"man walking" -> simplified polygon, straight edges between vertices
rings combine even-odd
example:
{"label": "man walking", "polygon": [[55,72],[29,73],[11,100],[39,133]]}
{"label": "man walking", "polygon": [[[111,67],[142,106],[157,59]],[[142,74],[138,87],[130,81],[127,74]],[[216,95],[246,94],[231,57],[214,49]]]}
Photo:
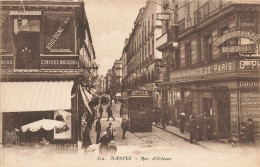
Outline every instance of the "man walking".
{"label": "man walking", "polygon": [[103,110],[102,104],[100,104],[99,110],[100,118],[102,118]]}
{"label": "man walking", "polygon": [[128,124],[126,119],[124,118],[122,118],[122,122],[121,125],[123,133],[122,135],[122,139],[126,138],[125,137],[125,134],[128,127]]}
{"label": "man walking", "polygon": [[189,125],[190,137],[190,143],[193,143],[193,141],[196,137],[196,122],[193,114],[192,116],[191,114],[190,119]]}
{"label": "man walking", "polygon": [[254,130],[255,126],[253,122],[253,119],[252,118],[248,118],[248,122],[247,131],[248,131],[247,134],[247,142],[249,143],[250,142],[255,143],[254,134]]}
{"label": "man walking", "polygon": [[114,119],[112,120],[115,121],[114,117],[113,116],[112,110],[110,106],[111,105],[108,105],[107,110],[106,110],[108,115],[108,119],[107,120],[108,122],[110,117]]}
{"label": "man walking", "polygon": [[96,122],[96,134],[97,132],[96,140],[96,144],[98,144],[100,139],[101,127],[101,122],[100,124],[101,117],[98,117],[98,120]]}
{"label": "man walking", "polygon": [[185,122],[186,120],[185,113],[182,111],[180,115],[180,132],[183,133],[184,133]]}

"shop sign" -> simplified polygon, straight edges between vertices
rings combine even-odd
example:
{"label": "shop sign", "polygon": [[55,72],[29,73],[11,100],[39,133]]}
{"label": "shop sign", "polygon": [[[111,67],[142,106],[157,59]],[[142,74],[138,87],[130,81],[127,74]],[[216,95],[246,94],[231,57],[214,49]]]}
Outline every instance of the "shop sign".
{"label": "shop sign", "polygon": [[260,87],[260,81],[239,81],[239,87]]}
{"label": "shop sign", "polygon": [[13,60],[5,59],[7,60],[1,60],[1,65],[12,65],[13,64]]}
{"label": "shop sign", "polygon": [[248,44],[246,45],[242,45],[228,46],[222,47],[222,53],[236,53],[241,52],[252,53],[256,53],[256,48],[254,44]]}
{"label": "shop sign", "polygon": [[137,89],[139,90],[131,90],[127,93],[131,96],[150,96],[150,95],[149,91],[145,90]]}
{"label": "shop sign", "polygon": [[215,63],[210,65],[199,67],[193,69],[189,69],[176,72],[171,73],[171,80],[179,78],[196,77],[200,76],[202,77],[204,76],[217,74],[224,73],[228,72],[235,71],[235,63],[233,62],[228,62],[224,63]]}
{"label": "shop sign", "polygon": [[47,45],[46,48],[50,51],[51,51],[53,46],[54,46],[64,30],[64,28],[68,23],[70,21],[70,17],[67,17],[63,23],[57,30],[50,41]]}
{"label": "shop sign", "polygon": [[77,65],[78,64],[78,60],[41,60],[41,65]]}
{"label": "shop sign", "polygon": [[242,31],[231,31],[233,32],[229,32],[225,34],[220,37],[215,41],[214,42],[213,44],[218,47],[219,46],[226,41],[230,39],[237,38],[245,38],[249,39],[253,41],[257,44],[259,44],[260,43],[260,39],[259,35],[252,32]]}
{"label": "shop sign", "polygon": [[251,70],[258,69],[260,68],[260,60],[241,60],[239,64],[240,68],[240,70],[249,69],[253,69]]}

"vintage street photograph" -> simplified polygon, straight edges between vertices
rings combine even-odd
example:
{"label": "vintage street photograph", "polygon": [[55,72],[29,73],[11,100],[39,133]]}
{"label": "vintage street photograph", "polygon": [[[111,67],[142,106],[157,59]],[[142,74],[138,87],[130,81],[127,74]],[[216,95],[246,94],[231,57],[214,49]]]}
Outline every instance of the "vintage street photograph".
{"label": "vintage street photograph", "polygon": [[260,167],[260,0],[0,0],[0,167],[163,167]]}

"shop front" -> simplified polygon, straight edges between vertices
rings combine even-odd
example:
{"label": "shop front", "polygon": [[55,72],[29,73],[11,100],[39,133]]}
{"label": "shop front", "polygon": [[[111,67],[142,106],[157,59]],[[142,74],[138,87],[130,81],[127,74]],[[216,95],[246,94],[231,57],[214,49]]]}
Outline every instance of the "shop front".
{"label": "shop front", "polygon": [[[179,106],[181,107],[177,107],[179,101],[175,101],[175,114],[178,119],[178,110],[184,110],[187,116],[193,114],[197,116],[202,114],[208,117],[213,118],[214,132],[217,138],[228,138],[230,135],[239,137],[241,127],[241,123],[246,123],[248,118],[252,118],[256,126],[255,132],[257,137],[260,133],[259,124],[260,113],[259,106],[260,101],[259,96],[259,75],[258,66],[259,60],[251,59],[250,60],[242,58],[232,58],[228,60],[209,63],[206,65],[183,70],[175,71],[171,73],[171,83],[172,87],[178,87],[178,89],[172,89],[172,92],[180,92],[179,99],[180,99]],[[174,95],[171,99],[175,100]]]}
{"label": "shop front", "polygon": [[2,119],[1,128],[2,142],[5,143],[9,142],[8,134],[15,132],[19,137],[20,142],[26,143],[43,141],[43,138],[49,141],[56,142],[62,141],[71,142],[77,140],[77,127],[76,125],[78,112],[77,109],[77,97],[73,91],[74,81],[33,81],[27,82],[1,82],[1,115]]}

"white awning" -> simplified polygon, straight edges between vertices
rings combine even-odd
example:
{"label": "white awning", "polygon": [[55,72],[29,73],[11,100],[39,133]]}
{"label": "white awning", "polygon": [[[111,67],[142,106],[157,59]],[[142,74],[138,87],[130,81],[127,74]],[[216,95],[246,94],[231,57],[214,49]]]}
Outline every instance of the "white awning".
{"label": "white awning", "polygon": [[85,105],[91,114],[92,114],[92,112],[90,108],[88,103],[90,102],[88,98],[86,96],[87,91],[84,91],[81,86],[80,84],[80,89],[83,100]]}
{"label": "white awning", "polygon": [[0,112],[19,112],[40,111],[63,110],[71,110],[71,93],[72,87],[74,83],[73,81],[55,82],[47,82],[41,81],[43,82],[0,82]]}

